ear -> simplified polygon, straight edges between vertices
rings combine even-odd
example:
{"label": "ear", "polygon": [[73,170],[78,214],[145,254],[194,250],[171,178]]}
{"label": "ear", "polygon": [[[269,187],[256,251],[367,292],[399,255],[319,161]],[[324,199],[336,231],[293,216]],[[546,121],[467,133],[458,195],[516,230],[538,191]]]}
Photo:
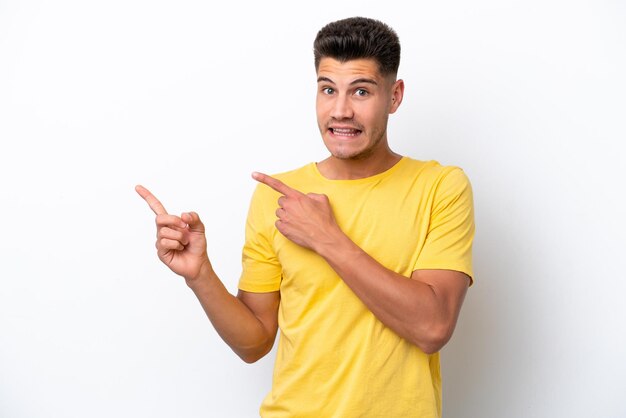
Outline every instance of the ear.
{"label": "ear", "polygon": [[391,91],[392,95],[391,100],[391,104],[389,112],[391,114],[395,113],[398,108],[403,100],[404,90],[404,81],[401,79],[395,81],[392,87]]}

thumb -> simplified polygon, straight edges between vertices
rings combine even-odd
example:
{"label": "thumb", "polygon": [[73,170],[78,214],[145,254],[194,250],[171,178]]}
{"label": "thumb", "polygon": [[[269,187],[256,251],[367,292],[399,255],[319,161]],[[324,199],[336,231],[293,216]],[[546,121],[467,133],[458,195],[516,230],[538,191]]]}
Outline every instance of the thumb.
{"label": "thumb", "polygon": [[191,232],[197,232],[204,233],[205,229],[204,225],[200,219],[199,215],[195,212],[189,212],[181,214],[181,219],[188,225]]}

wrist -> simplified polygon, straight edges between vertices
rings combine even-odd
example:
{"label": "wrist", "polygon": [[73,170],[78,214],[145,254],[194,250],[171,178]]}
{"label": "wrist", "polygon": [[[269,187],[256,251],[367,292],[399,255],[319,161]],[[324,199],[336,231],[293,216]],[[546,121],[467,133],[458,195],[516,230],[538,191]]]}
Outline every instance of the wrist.
{"label": "wrist", "polygon": [[201,265],[199,269],[197,274],[193,276],[184,276],[185,281],[188,287],[192,289],[203,283],[205,283],[215,277],[215,274],[212,268],[211,262],[207,258]]}
{"label": "wrist", "polygon": [[353,245],[354,245],[350,238],[346,235],[338,228],[337,229],[328,234],[324,235],[324,238],[317,241],[313,250],[318,254],[327,260],[332,257],[342,253]]}

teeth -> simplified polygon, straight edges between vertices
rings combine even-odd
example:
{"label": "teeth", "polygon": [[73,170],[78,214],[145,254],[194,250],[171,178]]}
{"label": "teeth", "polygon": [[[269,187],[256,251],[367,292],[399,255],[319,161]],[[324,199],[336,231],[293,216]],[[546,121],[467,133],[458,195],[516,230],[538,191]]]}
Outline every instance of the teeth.
{"label": "teeth", "polygon": [[356,133],[357,131],[353,129],[349,129],[333,128],[333,132],[336,134],[343,135],[356,135]]}

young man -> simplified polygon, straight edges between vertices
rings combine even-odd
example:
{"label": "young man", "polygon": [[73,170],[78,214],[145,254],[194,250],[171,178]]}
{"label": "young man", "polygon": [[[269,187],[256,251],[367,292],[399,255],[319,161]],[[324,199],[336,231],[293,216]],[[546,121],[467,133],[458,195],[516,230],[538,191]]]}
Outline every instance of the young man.
{"label": "young man", "polygon": [[255,172],[252,177],[259,182],[249,209],[238,296],[231,296],[214,272],[206,252],[204,226],[195,212],[170,215],[149,191],[138,185],[137,190],[155,212],[158,231],[157,246],[159,258],[175,272],[185,278],[221,337],[245,361],[254,362],[269,352],[281,327],[272,389],[261,406],[262,417],[441,417],[441,383],[438,352],[452,335],[471,276],[471,249],[474,230],[471,186],[461,169],[403,157],[391,151],[387,138],[387,118],[398,109],[403,99],[404,82],[396,78],[400,57],[400,45],[395,31],[379,21],[363,18],[350,18],[328,24],[318,32],[314,45],[318,89],[316,106],[319,129],[330,156],[326,159],[274,177]]}

